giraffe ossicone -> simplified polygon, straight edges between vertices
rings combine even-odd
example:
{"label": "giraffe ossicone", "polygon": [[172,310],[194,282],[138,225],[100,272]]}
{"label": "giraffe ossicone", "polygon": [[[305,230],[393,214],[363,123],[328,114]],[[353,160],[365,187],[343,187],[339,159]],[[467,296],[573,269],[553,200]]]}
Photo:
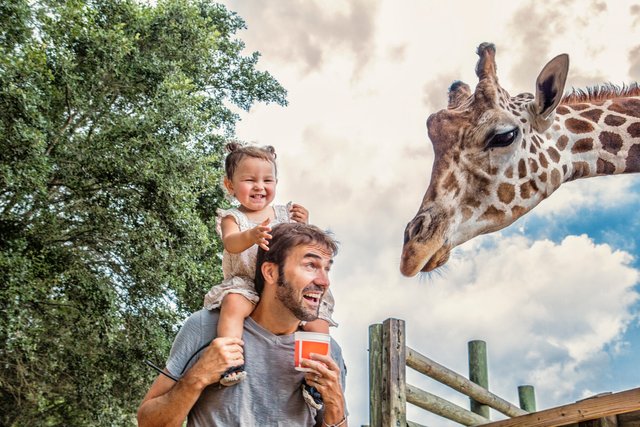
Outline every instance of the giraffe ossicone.
{"label": "giraffe ossicone", "polygon": [[436,269],[446,263],[453,248],[479,235],[500,230],[531,210],[565,182],[581,178],[618,174],[640,172],[640,89],[636,83],[621,89],[609,84],[575,91],[563,97],[569,66],[569,57],[565,54],[556,56],[543,68],[535,82],[535,94],[523,93],[512,97],[498,84],[494,44],[484,43],[477,48],[479,59],[475,70],[479,80],[474,92],[464,83],[457,81],[450,86],[448,107],[433,114],[427,120],[428,135],[433,145],[435,156],[429,185],[416,215],[406,226],[400,267],[401,273],[408,277]]}

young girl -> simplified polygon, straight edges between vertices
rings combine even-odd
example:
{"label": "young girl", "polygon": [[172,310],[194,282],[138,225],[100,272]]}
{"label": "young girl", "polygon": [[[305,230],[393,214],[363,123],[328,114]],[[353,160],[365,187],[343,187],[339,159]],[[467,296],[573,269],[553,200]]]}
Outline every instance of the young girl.
{"label": "young girl", "polygon": [[[217,337],[241,337],[245,318],[250,315],[259,299],[254,287],[256,257],[258,246],[268,251],[271,227],[282,222],[308,223],[308,211],[300,205],[290,203],[286,206],[270,204],[274,200],[277,181],[276,155],[273,146],[259,147],[243,145],[234,142],[227,145],[228,154],[226,158],[224,184],[226,189],[241,205],[237,208],[217,211],[218,232],[221,233],[224,247],[223,256],[223,282],[213,287],[205,296],[204,307],[208,309],[220,308],[220,315],[217,328]],[[304,325],[303,330],[328,333],[330,326],[338,326],[331,318],[334,302],[333,297],[328,291],[322,300],[319,318]],[[235,384],[245,378],[244,365],[226,370],[219,383],[226,386]],[[309,401],[308,395],[316,390],[306,390],[305,400]]]}

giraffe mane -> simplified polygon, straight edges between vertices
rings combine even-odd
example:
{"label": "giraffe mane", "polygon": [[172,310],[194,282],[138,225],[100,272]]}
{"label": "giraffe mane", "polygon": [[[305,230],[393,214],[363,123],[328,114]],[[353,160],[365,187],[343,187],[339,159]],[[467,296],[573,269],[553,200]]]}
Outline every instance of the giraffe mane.
{"label": "giraffe mane", "polygon": [[594,102],[623,97],[636,96],[640,96],[640,86],[636,81],[628,85],[625,84],[621,87],[611,83],[606,83],[584,89],[580,89],[572,88],[571,92],[563,96],[560,104],[573,104],[587,102]]}

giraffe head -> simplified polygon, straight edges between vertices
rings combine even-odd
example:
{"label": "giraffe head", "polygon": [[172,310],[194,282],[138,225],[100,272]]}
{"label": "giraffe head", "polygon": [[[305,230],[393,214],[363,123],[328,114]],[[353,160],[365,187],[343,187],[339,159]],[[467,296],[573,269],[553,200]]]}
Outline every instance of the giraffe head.
{"label": "giraffe head", "polygon": [[[526,93],[511,97],[498,83],[495,60],[495,46],[484,42],[478,48],[479,60],[475,69],[479,80],[473,94],[468,85],[461,82],[454,82],[449,89],[448,107],[433,114],[427,120],[428,135],[433,144],[435,156],[430,183],[417,214],[406,227],[400,269],[405,276],[413,276],[420,271],[431,271],[445,264],[452,249],[478,235],[502,229],[533,208],[561,184],[560,170],[550,167],[549,157],[559,157],[559,152],[540,154],[545,132],[554,122],[555,110],[561,100],[568,71],[568,56],[563,54],[556,57],[545,66],[537,78],[535,95]],[[528,177],[528,170],[534,170],[545,177],[544,182]]]}

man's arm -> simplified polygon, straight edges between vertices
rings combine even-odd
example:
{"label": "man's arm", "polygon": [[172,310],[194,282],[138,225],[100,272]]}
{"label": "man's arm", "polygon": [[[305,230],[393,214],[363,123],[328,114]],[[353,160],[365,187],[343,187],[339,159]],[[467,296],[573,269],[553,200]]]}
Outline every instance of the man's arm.
{"label": "man's arm", "polygon": [[179,427],[186,418],[189,412],[200,396],[202,392],[208,385],[219,382],[222,373],[232,366],[238,366],[244,364],[242,342],[239,338],[223,337],[214,339],[194,365],[193,365],[177,383],[162,375],[158,376],[143,400],[138,410],[137,418],[140,427],[153,426]]}
{"label": "man's arm", "polygon": [[164,426],[168,427],[173,426],[179,427],[187,417],[189,412],[199,397],[204,388],[201,382],[196,379],[190,377],[189,372],[177,382],[177,383],[163,375],[158,376],[145,396],[138,410],[137,417],[139,427],[152,426]]}

